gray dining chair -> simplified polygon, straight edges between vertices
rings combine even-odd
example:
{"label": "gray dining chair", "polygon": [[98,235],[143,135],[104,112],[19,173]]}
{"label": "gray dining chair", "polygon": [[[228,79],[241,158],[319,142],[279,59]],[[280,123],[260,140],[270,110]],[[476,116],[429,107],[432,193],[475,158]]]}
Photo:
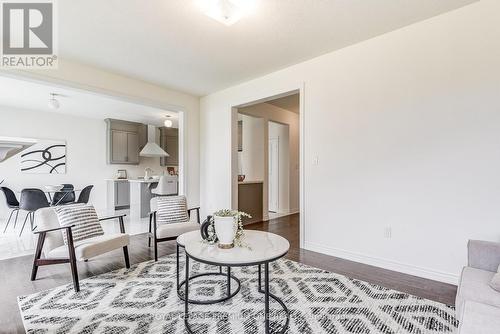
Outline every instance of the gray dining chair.
{"label": "gray dining chair", "polygon": [[21,196],[19,207],[19,209],[28,212],[23,223],[19,236],[21,236],[28,218],[30,219],[31,230],[34,230],[34,214],[37,210],[45,207],[49,207],[50,205],[44,192],[39,189],[35,189],[30,188],[26,189],[22,189]]}
{"label": "gray dining chair", "polygon": [[82,189],[82,191],[81,191],[77,201],[76,203],[85,204],[86,204],[89,202],[90,196],[91,191],[93,187],[93,185],[89,185]]}
{"label": "gray dining chair", "polygon": [[74,190],[74,186],[71,184],[63,184],[63,188],[59,191],[54,193],[51,203],[52,206],[57,205],[62,205],[67,204],[74,203],[76,198]]}
{"label": "gray dining chair", "polygon": [[16,214],[14,225],[14,229],[16,227],[19,211],[19,202],[16,197],[15,194],[10,188],[6,187],[0,187],[0,188],[4,194],[6,202],[7,207],[11,210],[9,217],[4,230],[3,232],[5,233],[12,218],[14,211]]}

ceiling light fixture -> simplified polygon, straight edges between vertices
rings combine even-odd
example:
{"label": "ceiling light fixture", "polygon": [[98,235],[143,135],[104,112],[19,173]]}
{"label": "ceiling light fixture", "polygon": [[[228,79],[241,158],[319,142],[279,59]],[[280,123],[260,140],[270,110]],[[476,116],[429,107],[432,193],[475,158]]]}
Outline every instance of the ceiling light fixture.
{"label": "ceiling light fixture", "polygon": [[173,123],[172,120],[168,119],[169,118],[172,116],[169,115],[164,116],[168,118],[166,119],[164,122],[165,127],[169,127],[168,128],[172,127]]}
{"label": "ceiling light fixture", "polygon": [[48,102],[48,107],[52,109],[58,109],[60,107],[60,103],[59,102],[55,97],[60,95],[55,93],[50,93],[51,96]]}
{"label": "ceiling light fixture", "polygon": [[255,9],[256,5],[256,0],[198,0],[199,5],[204,14],[218,21],[219,22],[229,26],[237,22],[244,16],[248,15]]}

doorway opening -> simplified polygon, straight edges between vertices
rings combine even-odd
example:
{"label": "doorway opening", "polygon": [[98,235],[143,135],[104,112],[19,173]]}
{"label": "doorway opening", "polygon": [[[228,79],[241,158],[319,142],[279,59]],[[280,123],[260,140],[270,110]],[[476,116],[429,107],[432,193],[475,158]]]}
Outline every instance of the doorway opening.
{"label": "doorway opening", "polygon": [[247,105],[237,108],[238,188],[237,194],[238,202],[238,209],[252,215],[252,219],[247,220],[245,224],[269,220],[299,212],[300,202],[300,161],[300,97],[298,91],[289,95]]}

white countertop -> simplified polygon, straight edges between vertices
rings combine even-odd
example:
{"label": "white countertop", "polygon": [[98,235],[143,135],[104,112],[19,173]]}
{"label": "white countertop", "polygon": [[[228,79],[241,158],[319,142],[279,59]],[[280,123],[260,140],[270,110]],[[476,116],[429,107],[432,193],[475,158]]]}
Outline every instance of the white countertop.
{"label": "white countertop", "polygon": [[[159,178],[156,178],[152,179],[147,179],[149,180],[141,179],[105,179],[105,181],[114,182],[124,182],[143,183],[155,183],[159,181]],[[179,178],[176,176],[170,176],[171,179],[175,179],[176,182]]]}
{"label": "white countertop", "polygon": [[159,178],[154,178],[156,179],[146,179],[148,180],[142,179],[129,179],[129,182],[134,183],[157,183],[159,180]]}

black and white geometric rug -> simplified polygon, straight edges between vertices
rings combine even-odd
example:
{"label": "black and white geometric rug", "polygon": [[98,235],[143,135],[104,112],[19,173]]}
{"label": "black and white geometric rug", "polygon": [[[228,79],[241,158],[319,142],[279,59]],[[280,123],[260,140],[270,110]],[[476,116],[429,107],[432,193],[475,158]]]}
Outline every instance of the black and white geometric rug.
{"label": "black and white geometric rug", "polygon": [[[175,267],[175,255],[162,258],[157,262],[151,261],[138,264],[128,270],[124,269],[82,280],[80,293],[73,292],[72,284],[18,298],[19,306],[27,333],[104,333],[108,334],[141,333],[185,333],[183,317],[183,303],[176,294]],[[279,260],[272,264],[271,279],[271,292],[281,297],[291,311],[289,333],[312,334],[324,333],[389,334],[415,334],[452,333],[458,326],[453,307],[311,267],[288,260]],[[190,318],[196,333],[248,334],[263,333],[263,295],[257,291],[257,267],[233,268],[233,274],[241,280],[241,290],[234,298],[222,303],[210,305],[190,305]],[[225,278],[205,278],[194,279],[190,286],[190,298],[206,299],[224,295],[226,288]],[[280,329],[284,314],[278,304],[271,299],[271,313],[273,329]],[[217,271],[217,268],[194,262],[193,272]]]}

